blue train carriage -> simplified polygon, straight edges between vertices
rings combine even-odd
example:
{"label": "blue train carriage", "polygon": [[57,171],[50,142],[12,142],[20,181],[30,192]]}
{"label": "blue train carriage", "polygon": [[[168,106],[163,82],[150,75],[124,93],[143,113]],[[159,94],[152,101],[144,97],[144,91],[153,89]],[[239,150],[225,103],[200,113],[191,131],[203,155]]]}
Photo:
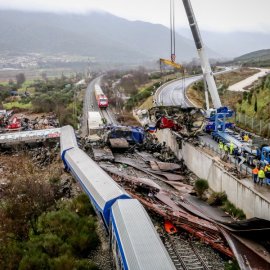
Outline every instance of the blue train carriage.
{"label": "blue train carriage", "polygon": [[165,270],[176,269],[170,257],[143,206],[135,199],[131,199],[129,200],[117,200],[112,207],[111,221],[110,226],[110,233],[111,231],[110,239],[113,257],[114,257],[115,268],[118,270],[126,269],[139,270]]}
{"label": "blue train carriage", "polygon": [[75,147],[79,147],[78,146],[74,130],[72,126],[68,125],[61,127],[60,145],[61,149],[61,154],[62,160],[64,160],[63,158],[66,151]]}
{"label": "blue train carriage", "polygon": [[65,152],[64,157],[64,162],[75,178],[79,182],[90,199],[93,206],[98,216],[100,216],[104,223],[108,232],[109,226],[110,215],[111,207],[117,199],[129,199],[130,197],[109,175],[105,172],[84,152],[80,149],[76,147]]}

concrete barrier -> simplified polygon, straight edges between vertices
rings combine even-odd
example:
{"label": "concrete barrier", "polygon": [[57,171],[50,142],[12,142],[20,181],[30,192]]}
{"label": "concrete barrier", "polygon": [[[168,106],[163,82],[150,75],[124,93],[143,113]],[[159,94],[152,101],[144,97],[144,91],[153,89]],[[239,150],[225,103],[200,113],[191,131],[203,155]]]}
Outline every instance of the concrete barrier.
{"label": "concrete barrier", "polygon": [[180,148],[176,140],[176,136],[168,129],[163,130],[159,130],[156,134],[160,142],[164,142],[168,145],[178,158],[183,158],[187,167],[199,177],[207,180],[211,189],[217,192],[221,192],[225,191],[229,201],[233,203],[237,207],[243,210],[247,218],[257,217],[270,220],[270,200],[242,181],[231,175],[223,168],[221,163],[203,151],[199,147],[195,147],[189,143],[183,142]]}

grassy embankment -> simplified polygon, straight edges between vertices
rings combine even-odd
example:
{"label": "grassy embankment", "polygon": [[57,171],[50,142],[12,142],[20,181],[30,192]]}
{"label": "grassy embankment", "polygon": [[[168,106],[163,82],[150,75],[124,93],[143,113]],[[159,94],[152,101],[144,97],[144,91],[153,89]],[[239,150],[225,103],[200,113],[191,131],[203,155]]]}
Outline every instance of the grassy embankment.
{"label": "grassy embankment", "polygon": [[[268,122],[270,121],[270,75],[268,75],[268,76],[260,80],[256,87],[253,88],[250,92],[246,93],[244,93],[243,98],[243,100],[237,104],[237,111],[241,113],[245,114],[250,117],[254,117]],[[257,103],[257,106],[254,104]]]}
{"label": "grassy embankment", "polygon": [[[245,68],[243,68],[238,70],[223,74],[216,76],[216,81],[218,89],[222,104],[228,106],[233,109],[236,109],[236,105],[238,101],[242,99],[242,92],[236,92],[228,91],[227,88],[232,85],[249,77],[257,73],[259,71],[257,70]],[[204,87],[202,82],[199,82],[192,85],[187,91],[187,95],[197,106],[201,107],[205,107]],[[211,102],[211,97],[210,100]]]}

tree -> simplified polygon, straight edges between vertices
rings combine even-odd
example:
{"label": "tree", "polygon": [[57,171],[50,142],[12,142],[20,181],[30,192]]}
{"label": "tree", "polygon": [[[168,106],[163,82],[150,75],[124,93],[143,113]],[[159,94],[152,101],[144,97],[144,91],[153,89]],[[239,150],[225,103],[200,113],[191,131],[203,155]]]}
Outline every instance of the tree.
{"label": "tree", "polygon": [[257,111],[257,97],[255,97],[254,110],[256,113]]}
{"label": "tree", "polygon": [[20,73],[16,75],[16,79],[17,85],[22,85],[25,81],[26,79],[24,73]]}

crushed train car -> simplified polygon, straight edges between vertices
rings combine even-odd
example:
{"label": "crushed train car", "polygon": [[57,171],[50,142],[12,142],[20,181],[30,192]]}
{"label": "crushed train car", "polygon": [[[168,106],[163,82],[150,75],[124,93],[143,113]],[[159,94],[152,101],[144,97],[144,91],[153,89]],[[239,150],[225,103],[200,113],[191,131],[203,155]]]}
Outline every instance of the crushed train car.
{"label": "crushed train car", "polygon": [[199,132],[203,131],[206,123],[204,115],[203,110],[195,107],[182,108],[178,106],[169,106],[171,107],[163,106],[157,106],[159,107],[154,107],[149,110],[149,124],[154,123],[156,124],[156,128],[161,129],[169,128],[179,133],[184,136],[196,136]]}

